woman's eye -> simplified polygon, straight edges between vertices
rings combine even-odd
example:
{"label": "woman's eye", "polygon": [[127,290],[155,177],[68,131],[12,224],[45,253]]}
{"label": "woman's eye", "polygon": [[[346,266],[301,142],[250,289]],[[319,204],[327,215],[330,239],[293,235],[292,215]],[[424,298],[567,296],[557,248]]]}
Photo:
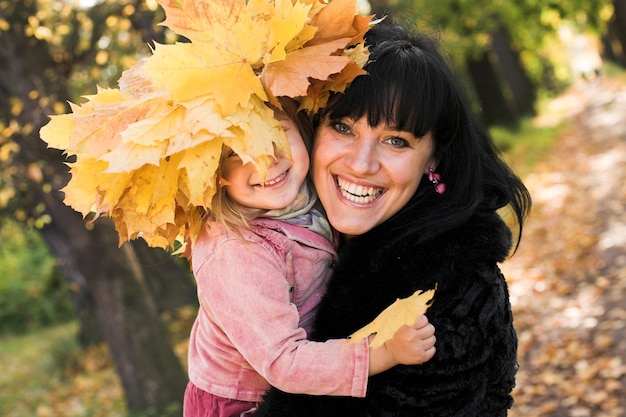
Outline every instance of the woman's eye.
{"label": "woman's eye", "polygon": [[410,147],[410,145],[409,141],[401,137],[394,136],[387,139],[386,142],[393,146],[393,147],[400,148]]}
{"label": "woman's eye", "polygon": [[336,131],[341,134],[350,134],[351,130],[350,126],[342,122],[331,122],[331,127]]}

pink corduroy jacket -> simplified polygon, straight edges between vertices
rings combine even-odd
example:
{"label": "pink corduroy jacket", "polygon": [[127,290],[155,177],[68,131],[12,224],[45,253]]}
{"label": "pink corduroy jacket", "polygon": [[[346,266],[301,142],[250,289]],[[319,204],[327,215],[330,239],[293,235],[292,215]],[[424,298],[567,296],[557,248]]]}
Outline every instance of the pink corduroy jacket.
{"label": "pink corduroy jacket", "polygon": [[348,344],[343,340],[333,340],[323,343],[307,341],[307,337],[318,304],[325,290],[336,255],[331,243],[324,237],[305,228],[272,219],[256,219],[252,230],[240,229],[240,235],[213,223],[205,227],[193,248],[192,259],[201,306],[191,332],[188,353],[189,380],[203,390],[222,397],[246,401],[260,401],[263,393],[272,385],[286,392],[325,395],[364,397],[367,385],[369,356],[366,338],[354,344]]}

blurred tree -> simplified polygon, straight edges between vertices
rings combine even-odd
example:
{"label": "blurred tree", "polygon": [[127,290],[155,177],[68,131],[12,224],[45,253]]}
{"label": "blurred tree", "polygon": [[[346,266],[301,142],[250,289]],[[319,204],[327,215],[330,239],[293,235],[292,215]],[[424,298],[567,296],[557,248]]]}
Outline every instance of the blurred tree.
{"label": "blurred tree", "polygon": [[604,43],[606,51],[610,59],[626,67],[626,0],[613,0],[613,8],[614,12],[610,21],[609,22],[609,29]]}
{"label": "blurred tree", "polygon": [[[84,93],[83,86],[96,80],[105,85],[120,77],[120,70],[131,65],[139,52],[148,53],[147,44],[150,39],[164,40],[166,35],[155,23],[163,20],[163,16],[155,16],[156,3],[135,0],[105,1],[85,11],[58,0],[0,0],[0,215],[10,216],[38,227],[73,290],[78,313],[90,312],[82,306],[92,306],[101,333],[107,342],[121,379],[129,409],[163,417],[171,407],[180,407],[187,376],[168,342],[168,335],[158,309],[195,301],[195,290],[191,275],[177,264],[174,258],[157,249],[152,250],[141,241],[127,243],[118,248],[118,236],[109,222],[102,219],[87,225],[75,211],[63,204],[60,189],[68,181],[68,170],[61,152],[47,148],[38,135],[39,128],[47,122],[47,114],[67,112],[67,100]],[[151,291],[167,296],[161,305],[157,305]]]}
{"label": "blurred tree", "polygon": [[454,50],[457,54],[453,63],[459,70],[463,70],[469,77],[484,120],[486,124],[502,124],[511,126],[515,124],[520,116],[534,113],[535,87],[525,73],[519,57],[519,52],[515,50],[506,30],[494,8],[485,4],[490,1],[474,2],[465,2],[457,0],[443,0],[436,3],[418,0],[370,0],[372,12],[380,16],[391,13],[403,23],[418,26],[420,30],[442,32],[444,43],[451,45],[456,43]]}
{"label": "blurred tree", "polygon": [[[515,125],[520,116],[532,115],[539,87],[553,88],[557,85],[554,81],[553,68],[550,58],[542,55],[546,44],[555,41],[558,29],[565,20],[601,33],[606,23],[605,11],[612,0],[574,0],[567,2],[555,2],[551,0],[531,0],[523,2],[507,2],[499,0],[476,0],[471,2],[460,0],[440,0],[436,2],[424,0],[370,0],[372,12],[381,15],[389,11],[402,21],[419,26],[420,30],[437,32],[441,34],[444,47],[457,69],[467,75],[471,89],[487,124]],[[615,11],[614,21],[619,21],[618,12],[620,6],[625,9],[626,0],[613,0]],[[613,24],[615,34],[626,24]]]}
{"label": "blurred tree", "polygon": [[391,11],[392,4],[391,0],[369,0],[371,8],[371,13],[376,15],[377,17],[381,17],[387,14]]}

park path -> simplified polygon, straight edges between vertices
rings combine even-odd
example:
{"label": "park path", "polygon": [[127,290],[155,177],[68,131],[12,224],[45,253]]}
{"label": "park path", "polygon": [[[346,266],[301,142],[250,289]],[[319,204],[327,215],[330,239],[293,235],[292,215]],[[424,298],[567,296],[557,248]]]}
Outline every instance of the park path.
{"label": "park path", "polygon": [[568,119],[568,128],[560,133],[555,145],[541,157],[541,161],[525,179],[533,198],[533,208],[518,252],[501,266],[509,282],[512,302],[520,341],[519,353],[520,367],[515,395],[516,403],[509,415],[513,417],[626,417],[626,83],[622,77],[621,81],[608,78],[581,81],[552,103],[548,116]]}

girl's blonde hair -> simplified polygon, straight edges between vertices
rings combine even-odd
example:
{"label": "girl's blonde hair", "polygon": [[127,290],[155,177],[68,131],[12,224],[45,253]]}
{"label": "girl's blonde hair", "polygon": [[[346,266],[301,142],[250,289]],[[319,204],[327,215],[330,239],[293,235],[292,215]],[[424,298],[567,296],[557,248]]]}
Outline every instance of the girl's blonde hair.
{"label": "girl's blonde hair", "polygon": [[[231,150],[226,146],[222,149],[216,182],[216,192],[212,200],[210,212],[203,213],[204,216],[220,223],[229,228],[244,227],[249,227],[249,221],[259,216],[258,212],[252,213],[231,199],[227,191],[227,187],[221,183],[223,162]],[[299,110],[299,105],[297,101],[288,97],[280,97],[278,99],[282,106],[282,110],[275,109],[281,111],[291,120],[295,123],[307,149],[310,153],[313,137],[313,124],[311,118],[305,111]]]}

